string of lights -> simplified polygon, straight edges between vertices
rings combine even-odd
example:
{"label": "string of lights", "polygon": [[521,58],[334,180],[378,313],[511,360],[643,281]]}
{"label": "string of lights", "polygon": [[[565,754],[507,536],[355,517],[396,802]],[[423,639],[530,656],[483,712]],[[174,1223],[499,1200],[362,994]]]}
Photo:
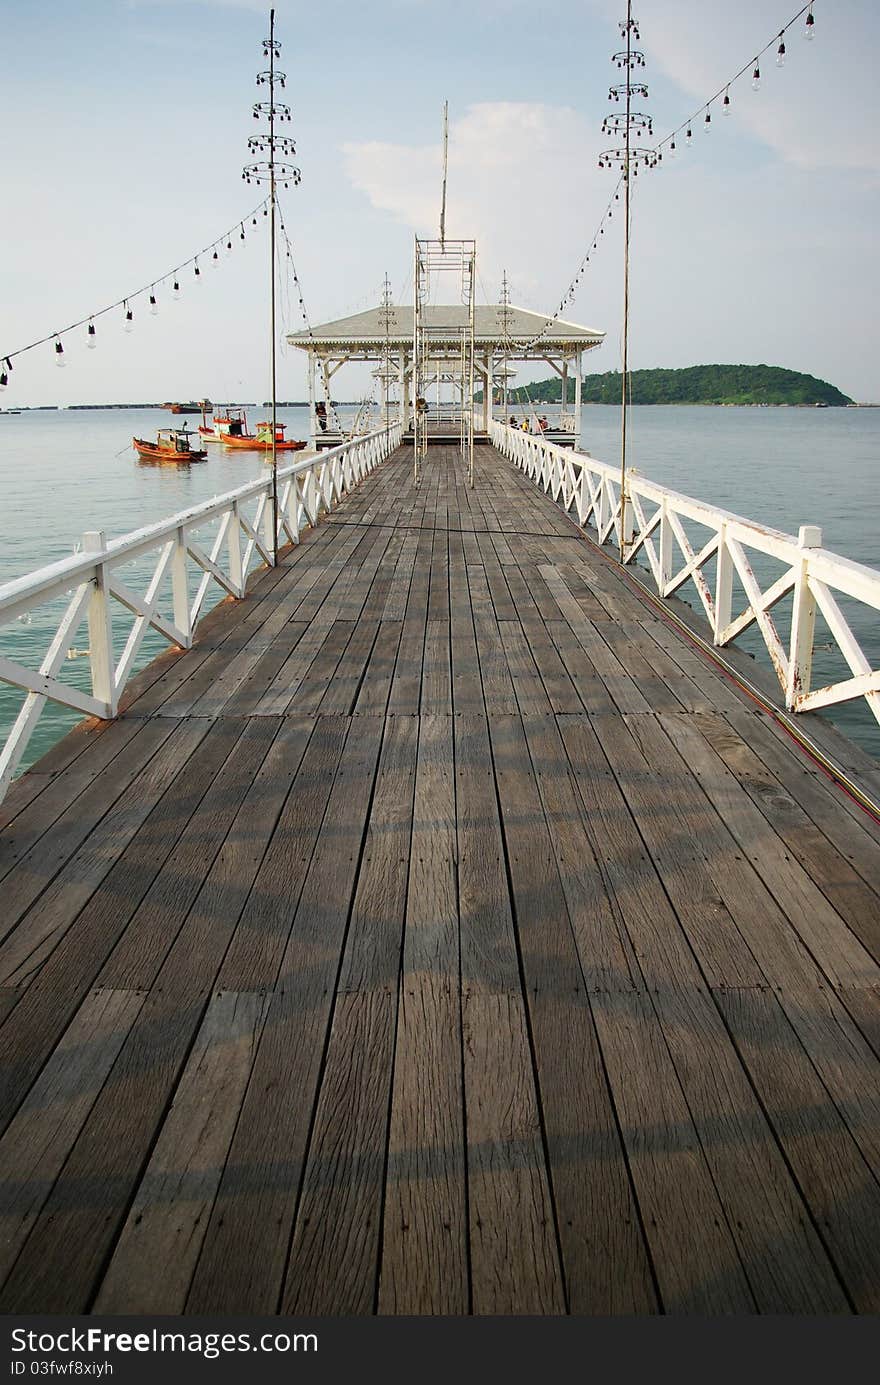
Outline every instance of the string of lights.
{"label": "string of lights", "polygon": [[50,342],[54,344],[55,365],[65,366],[63,338],[86,326],[86,346],[93,350],[97,344],[95,321],[121,308],[123,312],[123,329],[129,333],[133,330],[134,314],[131,304],[144,295],[149,295],[149,312],[155,317],[160,309],[156,290],[171,282],[172,286],[171,298],[178,299],[181,293],[180,275],[192,266],[196,283],[202,278],[200,262],[210,256],[210,262],[216,267],[220,262],[220,249],[224,246],[227,256],[232,253],[234,235],[241,241],[246,240],[245,223],[250,220],[252,227],[258,227],[258,214],[267,215],[267,204],[270,199],[266,198],[215,240],[168,271],[111,304],[90,313],[80,319],[13,351],[0,354],[0,391],[8,386],[13,361],[18,357]]}
{"label": "string of lights", "polygon": [[649,166],[656,167],[663,159],[664,149],[669,157],[675,157],[677,150],[676,140],[684,133],[685,149],[691,145],[695,125],[699,122],[707,135],[712,131],[712,112],[720,103],[722,116],[728,116],[732,110],[731,89],[741,79],[751,74],[752,90],[759,91],[761,83],[761,62],[765,55],[775,49],[776,66],[783,67],[787,58],[786,37],[800,20],[804,19],[803,37],[810,42],[814,38],[815,22],[813,11],[819,0],[809,0],[747,62],[685,120],[658,142]]}
{"label": "string of lights", "polygon": [[543,326],[535,336],[521,346],[517,344],[517,350],[530,350],[549,334],[551,328],[560,318],[565,309],[575,298],[582,278],[593,256],[597,253],[602,238],[605,234],[606,224],[612,219],[614,207],[619,200],[620,191],[623,181],[622,173],[597,224],[586,250],[582,257],[577,269],[553,314],[547,318]]}

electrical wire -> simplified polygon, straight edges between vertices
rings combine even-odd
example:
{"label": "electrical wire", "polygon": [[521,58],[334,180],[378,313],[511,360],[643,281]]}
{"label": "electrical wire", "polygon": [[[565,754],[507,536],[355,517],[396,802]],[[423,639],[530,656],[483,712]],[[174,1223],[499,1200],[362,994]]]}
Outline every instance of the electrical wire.
{"label": "electrical wire", "polygon": [[[656,152],[661,159],[663,147],[672,143],[677,135],[686,130],[690,130],[695,120],[702,115],[708,115],[710,106],[722,96],[728,96],[729,88],[750,70],[759,73],[760,59],[772,48],[781,43],[785,35],[798,21],[802,16],[807,15],[812,19],[812,12],[814,5],[819,0],[808,0],[797,12],[762,48],[716,91],[716,93],[698,107],[691,116],[682,122],[656,145]],[[784,45],[782,51],[784,56]]]}
{"label": "electrical wire", "polygon": [[234,232],[243,232],[245,220],[251,219],[267,205],[270,198],[266,197],[242,218],[238,219],[230,228],[206,246],[173,268],[113,303],[92,313],[73,323],[12,352],[0,353],[0,359],[10,367],[13,359],[35,348],[60,339],[71,332],[121,307],[125,307],[141,295],[152,291],[157,286],[177,275],[221,244],[230,240]]}

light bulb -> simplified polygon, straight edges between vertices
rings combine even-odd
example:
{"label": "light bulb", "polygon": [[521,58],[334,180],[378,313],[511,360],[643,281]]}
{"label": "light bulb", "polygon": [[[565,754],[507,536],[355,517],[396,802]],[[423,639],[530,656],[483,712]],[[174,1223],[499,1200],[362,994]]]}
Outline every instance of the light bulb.
{"label": "light bulb", "polygon": [[752,85],[753,90],[757,92],[760,88],[760,79],[761,75],[759,66],[756,64],[753,72]]}
{"label": "light bulb", "polygon": [[149,298],[150,308],[150,313],[154,316],[158,315],[158,304],[155,295],[151,293]]}
{"label": "light bulb", "polygon": [[777,66],[781,68],[785,65],[785,61],[786,51],[785,44],[782,40],[778,47],[776,61]]}
{"label": "light bulb", "polygon": [[93,323],[89,323],[87,331],[87,349],[96,349],[96,330]]}
{"label": "light bulb", "polygon": [[55,344],[54,348],[55,352],[55,363],[58,368],[63,368],[67,365],[64,359],[63,345],[59,339]]}
{"label": "light bulb", "polygon": [[214,267],[217,268],[219,265],[219,256],[217,250],[215,249],[212,256],[212,262]]}
{"label": "light bulb", "polygon": [[805,24],[804,38],[809,41],[812,41],[814,37],[814,17],[812,13],[812,9],[811,8],[806,17]]}
{"label": "light bulb", "polygon": [[197,282],[199,282],[201,277],[200,273],[200,269],[197,262],[194,267],[194,276]]}
{"label": "light bulb", "polygon": [[226,248],[226,255],[230,256],[232,252],[232,244],[231,240],[227,240],[225,250]]}
{"label": "light bulb", "polygon": [[722,104],[722,114],[725,116],[729,116],[731,107],[729,93],[726,92]]}
{"label": "light bulb", "polygon": [[3,370],[0,374],[0,391],[5,391],[8,386],[8,374]]}
{"label": "light bulb", "polygon": [[180,288],[179,283],[176,279],[173,284],[172,293],[172,297],[175,301],[180,299]]}
{"label": "light bulb", "polygon": [[688,126],[686,134],[686,147],[691,147],[692,141],[692,130]]}
{"label": "light bulb", "polygon": [[674,159],[676,155],[676,147],[675,142],[676,141],[672,140],[669,147],[669,156]]}
{"label": "light bulb", "polygon": [[711,116],[710,112],[707,110],[704,121],[704,133],[708,134],[710,132]]}
{"label": "light bulb", "polygon": [[133,312],[129,309],[127,309],[125,314],[124,327],[124,331],[130,334],[133,330]]}

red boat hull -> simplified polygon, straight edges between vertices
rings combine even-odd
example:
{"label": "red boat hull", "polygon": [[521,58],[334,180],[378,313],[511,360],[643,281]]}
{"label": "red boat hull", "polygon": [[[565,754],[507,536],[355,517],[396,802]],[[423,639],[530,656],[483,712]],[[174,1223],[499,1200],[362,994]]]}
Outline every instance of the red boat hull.
{"label": "red boat hull", "polygon": [[145,459],[170,462],[180,464],[187,464],[194,461],[202,461],[207,459],[207,452],[203,450],[192,450],[188,452],[179,451],[175,448],[163,447],[142,439],[133,438],[133,445],[139,456]]}

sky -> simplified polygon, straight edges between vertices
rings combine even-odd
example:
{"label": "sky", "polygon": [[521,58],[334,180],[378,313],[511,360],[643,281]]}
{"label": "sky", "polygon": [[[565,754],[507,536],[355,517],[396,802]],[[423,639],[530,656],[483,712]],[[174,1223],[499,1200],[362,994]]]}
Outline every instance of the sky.
{"label": "sky", "polygon": [[[155,281],[159,314],[151,317],[145,296],[131,301],[134,331],[124,334],[122,308],[96,322],[98,349],[86,351],[84,327],[63,337],[66,369],[56,370],[51,342],[17,359],[1,406],[198,398],[263,400],[268,394],[268,248],[265,228],[237,227],[262,194],[240,180],[252,118],[269,8],[253,0],[0,0],[5,62],[0,107],[3,140],[3,249],[0,258],[0,357]],[[448,235],[477,238],[479,301],[495,301],[506,269],[514,302],[541,312],[555,310],[593,236],[616,175],[596,168],[608,100],[623,0],[340,0],[320,5],[279,0],[275,8],[302,185],[280,194],[307,309],[313,324],[377,304],[386,271],[397,301],[410,301],[413,234],[436,234],[440,202],[442,104],[450,102]],[[878,142],[880,7],[874,0],[815,0],[814,42],[804,42],[802,19],[787,37],[785,67],[766,54],[758,93],[747,76],[730,86],[731,114],[723,120],[716,105],[708,137],[696,121],[692,147],[634,184],[630,361],[633,368],[724,362],[778,365],[819,375],[858,400],[880,401],[875,227],[880,223],[880,146]],[[655,136],[662,136],[700,107],[797,12],[799,0],[642,0],[637,8]],[[590,372],[619,369],[622,295],[622,217],[615,217],[564,316],[607,333],[605,344],[587,358]],[[162,275],[233,227],[233,251],[214,268],[209,248],[199,281],[186,270],[177,303]],[[282,344],[279,397],[305,397],[305,357]],[[279,333],[301,328],[296,298],[284,276]],[[340,397],[359,397],[368,379],[363,366],[337,376]]]}

